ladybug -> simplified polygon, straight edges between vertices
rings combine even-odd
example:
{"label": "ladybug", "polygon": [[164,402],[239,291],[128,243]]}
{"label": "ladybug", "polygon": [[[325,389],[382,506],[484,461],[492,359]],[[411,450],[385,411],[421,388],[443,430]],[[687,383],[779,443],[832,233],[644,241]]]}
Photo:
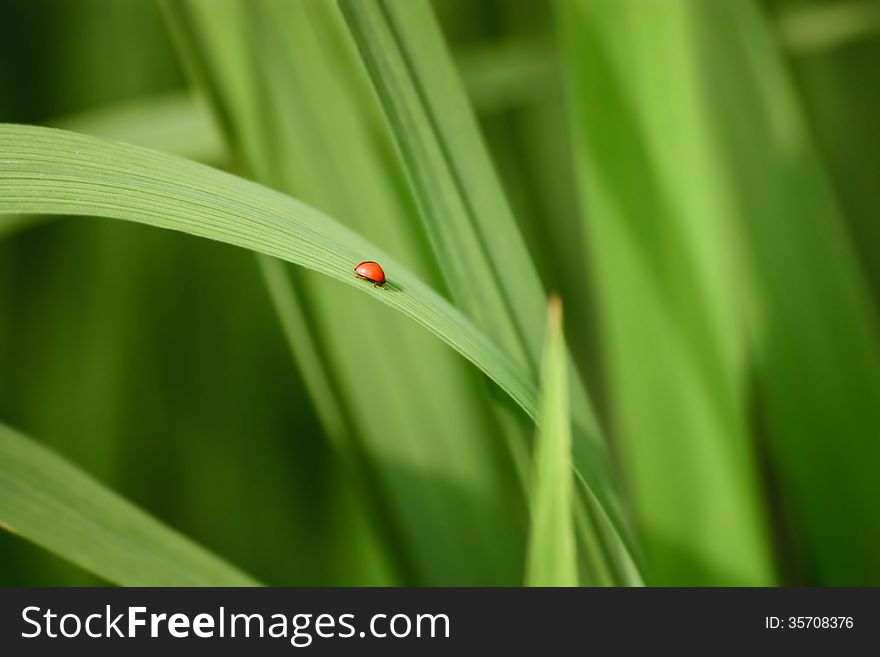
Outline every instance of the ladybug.
{"label": "ladybug", "polygon": [[380,287],[384,286],[386,282],[386,278],[383,270],[379,264],[373,261],[365,261],[358,264],[354,269],[357,278],[366,280],[373,283],[374,287]]}

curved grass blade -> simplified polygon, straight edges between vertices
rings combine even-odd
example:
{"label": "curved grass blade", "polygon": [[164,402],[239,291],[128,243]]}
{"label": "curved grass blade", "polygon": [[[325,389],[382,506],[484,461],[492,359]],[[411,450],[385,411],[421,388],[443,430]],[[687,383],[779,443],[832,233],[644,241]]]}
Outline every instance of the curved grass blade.
{"label": "curved grass blade", "polygon": [[108,489],[56,454],[0,423],[0,527],[37,544],[113,583],[130,586],[255,586],[258,582],[168,527]]}
{"label": "curved grass blade", "polygon": [[[379,248],[327,216],[287,196],[251,182],[195,163],[144,149],[47,128],[0,124],[0,212],[90,215],[128,220],[196,235],[239,246],[301,265],[354,287],[403,313],[442,339],[496,382],[530,417],[535,418],[536,392],[532,380],[444,299]],[[364,259],[380,260],[388,276],[388,284],[381,290],[356,279],[351,268]]]}
{"label": "curved grass blade", "polygon": [[[141,99],[134,102],[112,105],[61,118],[51,122],[51,126],[106,139],[122,141],[197,161],[216,164],[225,158],[225,146],[206,109],[189,94],[175,93]],[[22,230],[42,224],[47,219],[45,215],[21,215],[0,218],[0,239]]]}

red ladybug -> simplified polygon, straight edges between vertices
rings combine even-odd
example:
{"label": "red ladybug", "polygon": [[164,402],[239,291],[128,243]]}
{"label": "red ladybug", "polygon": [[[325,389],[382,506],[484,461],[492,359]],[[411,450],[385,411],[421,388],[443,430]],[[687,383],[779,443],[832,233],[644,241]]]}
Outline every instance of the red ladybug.
{"label": "red ladybug", "polygon": [[386,278],[383,270],[379,264],[373,261],[364,261],[357,265],[354,270],[357,278],[366,280],[372,282],[375,288],[384,286],[386,282]]}

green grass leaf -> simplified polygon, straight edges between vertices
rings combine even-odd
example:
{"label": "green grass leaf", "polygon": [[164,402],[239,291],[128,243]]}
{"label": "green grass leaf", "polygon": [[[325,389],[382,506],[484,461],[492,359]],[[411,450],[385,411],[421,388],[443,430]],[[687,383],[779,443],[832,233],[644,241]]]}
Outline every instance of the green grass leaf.
{"label": "green grass leaf", "polygon": [[578,582],[574,527],[574,488],[570,462],[572,440],[568,393],[566,351],[562,330],[562,307],[559,299],[550,299],[547,330],[541,376],[539,415],[534,450],[533,477],[531,483],[531,521],[525,583],[530,586],[576,586]]}
{"label": "green grass leaf", "polygon": [[[105,107],[61,118],[50,122],[50,126],[114,141],[120,141],[202,162],[214,164],[221,162],[225,155],[225,147],[205,107],[189,94],[168,94]],[[44,215],[17,215],[0,220],[0,239],[44,222],[48,218]]]}
{"label": "green grass leaf", "polygon": [[[497,383],[532,418],[536,411],[535,383],[452,306],[381,249],[321,213],[289,197],[256,184],[192,162],[130,146],[111,143],[62,131],[27,126],[1,125],[0,130],[0,213],[84,214],[129,220],[221,241],[295,263],[350,285],[403,313],[450,345]],[[368,258],[383,263],[389,282],[382,289],[354,279],[353,266]]]}
{"label": "green grass leaf", "polygon": [[254,586],[256,581],[123,499],[59,456],[0,423],[0,527],[37,544],[113,583],[130,586]]}

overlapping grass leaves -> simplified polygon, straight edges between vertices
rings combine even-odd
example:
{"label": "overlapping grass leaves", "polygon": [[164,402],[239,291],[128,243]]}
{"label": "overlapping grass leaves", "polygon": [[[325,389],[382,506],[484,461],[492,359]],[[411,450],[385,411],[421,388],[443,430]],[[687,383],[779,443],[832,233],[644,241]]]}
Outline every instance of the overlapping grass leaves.
{"label": "overlapping grass leaves", "polygon": [[[302,268],[261,261],[298,366],[316,409],[333,408],[332,412],[320,411],[325,432],[350,464],[349,475],[361,481],[361,504],[377,522],[369,523],[382,545],[386,560],[402,582],[421,584],[477,583],[506,585],[520,581],[525,528],[524,507],[511,479],[501,435],[491,415],[491,398],[498,390],[452,351],[403,317],[336,282]],[[166,13],[193,82],[206,93],[223,127],[237,166],[251,178],[307,202],[404,259],[408,268],[437,289],[442,289],[433,256],[417,221],[414,208],[355,49],[335,4],[296,1],[253,3],[231,0],[203,2],[165,2]],[[510,403],[514,416],[525,417]]]}
{"label": "overlapping grass leaves", "polygon": [[[401,2],[340,0],[340,5],[372,81],[401,154],[431,242],[449,286],[460,308],[484,331],[522,365],[536,374],[541,350],[542,320],[546,299],[541,282],[493,168],[471,107],[429,4],[420,0]],[[588,396],[575,373],[571,378],[571,408],[576,425],[573,460],[631,553],[636,550],[617,496],[615,479]]]}
{"label": "overlapping grass leaves", "polygon": [[[465,319],[457,310],[382,250],[315,210],[288,197],[251,182],[194,163],[142,149],[45,128],[7,125],[0,126],[0,213],[84,214],[124,219],[222,241],[298,264],[353,286],[406,315],[448,343],[496,382],[532,418],[536,411],[536,390],[529,378]],[[389,281],[383,290],[362,284],[351,275],[352,265],[367,258],[383,262]]]}

